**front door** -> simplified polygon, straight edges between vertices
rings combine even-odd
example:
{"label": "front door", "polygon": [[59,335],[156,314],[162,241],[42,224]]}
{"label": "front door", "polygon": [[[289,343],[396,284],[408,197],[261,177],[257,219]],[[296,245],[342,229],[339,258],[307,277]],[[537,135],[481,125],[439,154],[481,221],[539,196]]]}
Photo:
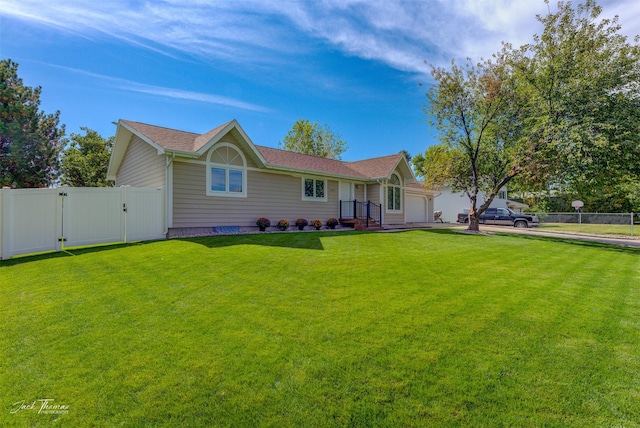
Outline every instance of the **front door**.
{"label": "front door", "polygon": [[[343,218],[351,218],[354,216],[353,209],[353,203],[346,203],[346,201],[353,201],[354,197],[354,183],[339,181],[339,200],[342,201],[342,214]],[[340,215],[340,207],[338,207],[338,215]]]}

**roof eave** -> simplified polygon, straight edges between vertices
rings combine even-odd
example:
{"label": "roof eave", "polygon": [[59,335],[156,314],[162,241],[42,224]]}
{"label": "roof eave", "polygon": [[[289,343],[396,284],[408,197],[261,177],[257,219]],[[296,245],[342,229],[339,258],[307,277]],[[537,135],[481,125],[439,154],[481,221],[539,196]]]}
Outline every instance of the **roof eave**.
{"label": "roof eave", "polygon": [[289,167],[281,165],[265,163],[265,168],[267,169],[298,174],[304,175],[308,175],[321,176],[329,178],[338,178],[347,179],[353,181],[363,182],[371,181],[369,178],[329,172],[317,170]]}
{"label": "roof eave", "polygon": [[165,153],[165,148],[137,130],[121,120],[120,120],[118,124],[121,125],[132,133],[136,135],[144,141],[153,147],[157,150],[159,155]]}
{"label": "roof eave", "polygon": [[114,144],[110,158],[107,174],[107,180],[112,181],[116,180],[117,173],[120,167],[129,144],[133,135],[137,136],[156,149],[159,155],[165,153],[165,149],[161,146],[120,119],[117,124],[116,133],[114,140]]}
{"label": "roof eave", "polygon": [[174,155],[182,158],[197,159],[201,156],[196,152],[177,150],[169,149],[165,149],[165,153],[167,156],[172,155]]}

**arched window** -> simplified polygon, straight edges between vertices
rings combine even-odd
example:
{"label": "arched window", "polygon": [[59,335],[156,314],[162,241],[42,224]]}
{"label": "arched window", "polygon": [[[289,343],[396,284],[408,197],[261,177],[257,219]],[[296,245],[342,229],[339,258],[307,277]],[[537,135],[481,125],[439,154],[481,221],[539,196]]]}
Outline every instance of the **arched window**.
{"label": "arched window", "polygon": [[402,190],[401,183],[399,178],[396,174],[392,174],[387,184],[387,211],[401,211]]}
{"label": "arched window", "polygon": [[207,159],[207,195],[212,196],[246,197],[246,160],[242,152],[232,145],[227,143],[218,143],[209,152]]}

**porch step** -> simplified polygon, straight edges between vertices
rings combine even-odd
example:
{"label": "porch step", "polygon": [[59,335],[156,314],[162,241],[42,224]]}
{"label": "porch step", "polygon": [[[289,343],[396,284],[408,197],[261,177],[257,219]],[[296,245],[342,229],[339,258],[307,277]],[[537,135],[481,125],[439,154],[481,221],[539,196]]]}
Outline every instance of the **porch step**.
{"label": "porch step", "polygon": [[384,230],[384,228],[374,221],[370,219],[369,222],[369,227],[366,227],[366,222],[359,219],[349,218],[347,219],[339,219],[340,224],[346,227],[351,227],[355,230],[366,230],[373,231]]}

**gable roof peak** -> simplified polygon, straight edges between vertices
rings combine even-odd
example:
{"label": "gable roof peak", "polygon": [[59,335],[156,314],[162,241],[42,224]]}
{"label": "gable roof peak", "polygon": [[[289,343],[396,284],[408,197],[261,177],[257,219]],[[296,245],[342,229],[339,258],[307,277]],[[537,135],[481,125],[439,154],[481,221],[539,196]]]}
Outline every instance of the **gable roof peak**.
{"label": "gable roof peak", "polygon": [[182,156],[196,157],[201,155],[219,140],[229,133],[233,133],[245,147],[258,165],[269,168],[334,176],[345,177],[358,180],[379,180],[389,177],[398,166],[403,173],[411,181],[415,180],[412,172],[402,153],[388,155],[356,161],[345,161],[320,157],[281,149],[255,145],[246,134],[235,118],[202,134],[184,131],[133,121],[121,119],[119,125],[135,133],[147,142],[158,149],[158,154],[168,152],[181,152]]}

